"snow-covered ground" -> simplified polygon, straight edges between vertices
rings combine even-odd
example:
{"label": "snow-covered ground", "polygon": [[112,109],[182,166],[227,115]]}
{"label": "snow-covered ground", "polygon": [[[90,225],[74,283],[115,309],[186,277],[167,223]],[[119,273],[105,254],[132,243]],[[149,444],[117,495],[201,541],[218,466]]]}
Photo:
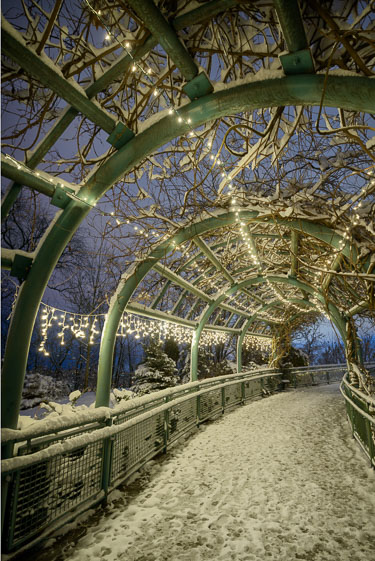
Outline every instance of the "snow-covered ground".
{"label": "snow-covered ground", "polygon": [[85,530],[81,525],[81,538],[75,543],[55,543],[43,552],[50,561],[54,559],[74,561],[122,559],[128,561],[265,561],[288,561],[300,559],[308,561],[371,561],[375,559],[375,474],[350,434],[343,403],[337,384],[279,394],[238,409],[214,422],[203,426],[184,444],[169,452],[165,461],[151,463],[149,482],[133,497],[124,497],[104,515]]}

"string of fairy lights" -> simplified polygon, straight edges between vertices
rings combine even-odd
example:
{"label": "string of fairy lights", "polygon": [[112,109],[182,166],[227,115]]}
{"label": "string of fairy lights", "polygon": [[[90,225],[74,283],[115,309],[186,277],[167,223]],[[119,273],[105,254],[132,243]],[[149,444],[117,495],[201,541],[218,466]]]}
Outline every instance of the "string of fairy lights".
{"label": "string of fairy lights", "polygon": [[[45,346],[48,333],[52,325],[56,324],[60,327],[59,335],[60,343],[64,346],[67,331],[71,331],[77,339],[86,338],[92,345],[98,332],[98,316],[86,316],[52,308],[44,304],[42,316],[42,332],[43,338],[40,348],[40,352],[47,352]],[[157,88],[153,80],[157,77],[154,70],[144,61],[135,60],[131,44],[128,40],[120,40],[104,21],[102,12],[93,8],[89,1],[85,0],[86,5],[100,22],[106,32],[105,41],[113,40],[126,52],[133,61],[130,68],[132,72],[140,71],[145,76],[153,90],[153,95],[157,96],[162,93],[167,104],[168,114],[175,117],[179,123],[184,123],[190,130],[187,136],[194,136],[191,118],[184,116],[169,98],[161,83]],[[252,263],[259,271],[263,269],[258,256],[255,243],[247,229],[247,225],[241,217],[242,203],[240,199],[241,189],[233,185],[233,174],[227,172],[219,153],[212,153],[212,139],[208,139],[207,147],[210,151],[209,159],[212,163],[212,170],[215,166],[219,169],[222,183],[228,189],[228,193],[231,203],[230,209],[235,215],[235,220]],[[167,322],[168,328],[161,329],[157,326],[161,323],[138,318],[131,323],[128,317],[124,317],[120,324],[121,335],[130,329],[134,336],[139,338],[146,333],[174,333],[176,340],[183,341],[191,340],[194,331],[190,328]],[[352,202],[348,204],[348,210],[352,208],[353,216],[349,216],[350,223],[345,229],[343,236],[338,245],[338,254],[342,251],[352,238],[352,228],[359,224],[360,218],[359,210],[362,205],[362,199],[368,195],[375,184],[374,179],[352,198]],[[161,235],[154,229],[148,230],[137,225],[133,225],[134,233],[155,242],[164,239],[168,239],[168,235]],[[57,184],[49,175],[29,168],[9,155],[5,155],[18,169],[22,169],[56,186]],[[267,280],[268,285],[278,299],[301,312],[308,312],[306,308],[293,304],[272,286],[271,282]],[[97,208],[97,212],[104,216],[111,217],[117,225],[130,224],[131,220],[122,221],[112,212],[106,212]],[[199,271],[205,281],[209,281],[211,287],[218,288],[221,284],[200,267]],[[220,338],[225,336],[220,332],[202,334],[202,341],[221,341]],[[316,284],[321,282],[321,274],[329,273],[330,265],[327,261],[319,272],[313,277]],[[96,203],[90,204],[85,197],[80,197],[74,192],[66,192],[67,196],[85,203],[91,207],[95,207]],[[316,298],[312,300],[319,310],[326,315],[327,311],[319,300]],[[275,318],[263,311],[260,316],[280,322],[280,318]],[[244,311],[251,312],[250,307],[245,307],[235,299],[237,305]]]}
{"label": "string of fairy lights", "polygon": [[[57,328],[56,336],[61,347],[69,343],[74,339],[91,346],[99,343],[100,324],[105,318],[107,314],[82,314],[59,309],[42,302],[41,315],[41,340],[38,350],[46,356],[50,355],[47,346],[48,341]],[[160,343],[172,339],[178,344],[191,344],[195,336],[194,327],[184,326],[168,320],[158,320],[142,317],[132,313],[123,312],[117,332],[118,337],[132,336],[137,340],[150,338]],[[231,337],[230,333],[217,330],[203,330],[199,340],[199,347],[207,347],[227,343]],[[262,349],[271,346],[270,339],[251,335],[253,344]]]}
{"label": "string of fairy lights", "polygon": [[272,344],[272,340],[264,338],[257,337],[253,335],[245,335],[242,345],[245,350],[257,350],[266,353],[270,351]]}

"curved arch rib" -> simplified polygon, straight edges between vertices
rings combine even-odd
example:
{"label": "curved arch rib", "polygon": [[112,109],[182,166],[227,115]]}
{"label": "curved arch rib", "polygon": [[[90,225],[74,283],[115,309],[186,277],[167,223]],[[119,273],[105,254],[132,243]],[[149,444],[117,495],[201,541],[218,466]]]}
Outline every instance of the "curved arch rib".
{"label": "curved arch rib", "polygon": [[[109,310],[103,330],[99,362],[97,389],[96,406],[107,406],[109,399],[112,373],[113,356],[117,330],[123,312],[132,295],[139,283],[158,261],[165,256],[177,246],[200,234],[235,223],[237,219],[235,212],[227,212],[217,216],[206,219],[186,227],[154,249],[144,261],[133,266],[122,278],[116,292],[111,300]],[[342,238],[328,227],[316,224],[303,220],[290,220],[282,218],[269,218],[268,222],[282,224],[303,233],[311,235],[327,243],[333,247],[338,248]],[[233,292],[246,287],[247,280],[228,289],[213,302],[210,302],[198,327],[192,344],[191,363],[191,369],[193,377],[196,375],[199,338],[204,326],[212,312]],[[257,211],[241,211],[238,216],[244,220],[249,219],[260,222],[264,220]],[[295,279],[288,279],[281,276],[282,282],[290,281],[290,285],[296,283],[302,288],[308,287],[306,292],[313,293],[313,289],[301,283]],[[354,253],[347,245],[344,249],[348,257]],[[266,277],[256,277],[265,281]],[[272,276],[267,278],[272,282]]]}
{"label": "curved arch rib", "polygon": [[[190,129],[222,116],[247,110],[284,105],[320,105],[322,98],[324,76],[316,75],[298,75],[271,80],[266,80],[239,85],[205,96],[182,107],[179,112],[183,119],[181,123],[169,116],[160,115],[160,120],[144,130],[113,155],[98,169],[92,173],[78,194],[81,198],[86,197],[89,204],[95,204],[113,184],[120,179],[148,154]],[[71,201],[50,228],[40,245],[31,269],[20,291],[9,331],[4,360],[2,384],[2,422],[4,427],[16,428],[17,424],[23,384],[32,332],[41,299],[53,270],[65,247],[78,227],[89,211],[90,207],[77,201]],[[324,105],[358,111],[375,112],[375,81],[364,77],[338,76],[328,76],[324,90]],[[107,346],[103,353],[109,357]],[[187,119],[191,119],[191,125],[187,125]]]}

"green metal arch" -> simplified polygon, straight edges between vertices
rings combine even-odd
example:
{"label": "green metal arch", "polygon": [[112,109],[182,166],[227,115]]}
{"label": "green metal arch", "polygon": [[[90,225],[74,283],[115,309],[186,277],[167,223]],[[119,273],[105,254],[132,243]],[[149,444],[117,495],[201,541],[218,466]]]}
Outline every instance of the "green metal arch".
{"label": "green metal arch", "polygon": [[[310,294],[314,294],[322,303],[325,303],[324,298],[320,292],[312,287],[293,278],[273,275],[268,275],[267,277],[261,276],[250,278],[225,290],[219,295],[215,301],[208,305],[206,309],[203,313],[193,339],[191,349],[191,381],[195,381],[197,377],[199,339],[203,329],[209,318],[223,300],[235,292],[241,287],[245,287],[264,282],[275,282],[293,285],[302,290]],[[345,340],[345,322],[336,306],[329,302],[328,307],[329,314],[340,333],[341,337]]]}
{"label": "green metal arch", "polygon": [[[172,116],[161,116],[160,120],[148,127],[107,160],[100,168],[92,173],[78,194],[80,198],[86,197],[89,204],[95,204],[112,185],[120,179],[147,155],[176,137],[199,125],[225,115],[253,109],[286,105],[320,105],[322,100],[326,106],[339,107],[344,109],[368,112],[375,112],[375,81],[368,78],[345,76],[328,76],[324,85],[325,77],[320,75],[298,75],[272,80],[267,80],[234,86],[203,97],[184,106],[178,111],[184,120],[180,123]],[[91,208],[87,204],[72,200],[52,224],[37,251],[33,264],[26,280],[22,285],[9,330],[3,367],[2,388],[2,422],[4,427],[16,428],[28,355],[32,332],[41,299],[53,270],[64,249]],[[187,118],[191,118],[191,125],[186,124]]]}
{"label": "green metal arch", "polygon": [[[272,308],[281,303],[281,301],[276,299],[276,300],[263,306],[257,311],[253,315],[250,319],[246,321],[244,325],[240,334],[237,339],[237,371],[239,374],[242,370],[242,347],[245,336],[251,325],[256,319],[258,314],[262,312]],[[307,300],[299,299],[291,299],[291,303],[296,303],[302,305],[308,306],[315,309],[317,307],[313,303]]]}
{"label": "green metal arch", "polygon": [[[227,212],[187,226],[155,248],[143,262],[135,265],[123,276],[117,289],[111,300],[109,311],[103,329],[99,361],[96,402],[96,406],[107,406],[109,400],[114,349],[117,330],[123,312],[129,300],[139,283],[150,270],[160,259],[168,254],[176,246],[200,234],[235,223],[237,219],[235,212]],[[342,238],[328,227],[303,220],[292,220],[277,218],[266,218],[267,222],[281,224],[318,238],[334,247],[338,247]],[[191,363],[192,373],[196,372],[197,366],[199,337],[209,316],[228,295],[240,288],[245,287],[248,281],[243,282],[230,288],[209,305],[204,315],[206,319],[201,321],[195,333],[195,338],[192,344]],[[242,220],[250,219],[254,221],[264,222],[265,220],[257,211],[240,211],[239,216]],[[294,279],[283,279],[289,281],[304,289],[305,285]],[[349,258],[352,252],[347,244],[344,249]],[[310,293],[315,291],[308,286]],[[267,278],[272,282],[272,276]]]}

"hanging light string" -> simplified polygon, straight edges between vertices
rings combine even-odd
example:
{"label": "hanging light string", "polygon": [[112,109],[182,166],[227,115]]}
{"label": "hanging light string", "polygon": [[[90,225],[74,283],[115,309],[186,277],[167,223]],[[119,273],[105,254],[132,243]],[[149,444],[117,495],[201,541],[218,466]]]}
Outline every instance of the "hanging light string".
{"label": "hanging light string", "polygon": [[[96,335],[100,335],[99,322],[105,318],[107,314],[85,314],[70,312],[42,303],[41,312],[41,332],[42,338],[38,350],[46,356],[50,355],[46,347],[52,329],[57,326],[57,337],[61,346],[67,345],[67,335],[71,334],[75,339],[91,346],[100,343]],[[117,337],[125,337],[131,335],[137,340],[144,339],[149,337],[157,340],[161,343],[168,339],[174,339],[177,344],[192,343],[195,336],[195,331],[193,327],[177,324],[171,320],[157,320],[141,317],[133,313],[123,312],[117,332]],[[205,329],[202,333],[199,342],[199,347],[209,347],[215,345],[228,343],[233,334],[221,331]],[[259,342],[264,339],[259,336]]]}
{"label": "hanging light string", "polygon": [[[231,210],[235,212],[236,222],[242,237],[243,242],[247,249],[253,265],[261,271],[262,267],[255,250],[250,241],[250,236],[245,228],[246,224],[241,220],[240,215],[242,202],[237,199],[242,193],[240,185],[237,189],[232,182],[232,174],[225,171],[225,163],[220,159],[219,154],[212,153],[212,139],[208,139],[208,146],[213,167],[218,166],[224,186],[228,186],[228,194],[231,199]],[[159,85],[157,89],[153,82],[153,71],[151,67],[134,60],[130,42],[126,40],[120,40],[107,25],[103,19],[101,10],[95,10],[88,0],[85,0],[86,5],[100,22],[107,33],[105,40],[108,41],[112,39],[126,52],[133,61],[130,71],[140,70],[154,89],[153,94],[155,96],[162,92],[169,106],[168,113],[175,116],[179,123],[184,122],[189,128],[192,123],[191,117],[186,118],[181,115],[178,110],[171,102],[165,90]],[[350,225],[346,227],[343,237],[339,244],[338,253],[340,253],[351,236],[351,228],[357,225],[360,218],[359,209],[363,203],[358,199],[368,196],[374,186],[375,180],[372,179],[367,186],[362,188],[361,192],[352,198],[353,217],[349,217]],[[32,170],[9,155],[4,156],[9,159],[20,169],[24,169],[29,173],[42,178],[55,186],[57,185],[52,179],[36,170]],[[60,312],[61,327],[60,336],[62,343],[64,343],[64,333],[68,328],[66,322],[72,314],[54,308],[55,312]],[[70,329],[79,339],[89,325],[82,321],[72,321]],[[130,225],[130,220],[122,221],[112,212],[106,212],[100,209],[95,209],[103,216],[114,218],[116,225]],[[84,203],[92,208],[96,207],[96,203],[90,204],[85,197],[80,197],[74,193],[66,192],[67,196]],[[56,319],[53,312],[45,312],[46,317],[44,322],[48,332],[49,325]],[[135,225],[133,230],[140,236],[149,237],[149,232]],[[91,322],[89,339],[92,340],[96,331]],[[155,242],[166,237],[158,239],[158,233],[152,230],[150,235],[155,237]],[[218,286],[219,281],[213,281],[206,275],[206,279]],[[293,304],[299,311],[308,311]],[[188,136],[195,135],[192,127]],[[280,298],[280,294],[275,292],[271,284],[277,298]],[[320,308],[323,314],[323,306],[319,302]],[[290,305],[289,301],[285,302]]]}
{"label": "hanging light string", "polygon": [[[139,70],[149,83],[150,87],[153,88],[153,96],[156,97],[162,94],[163,98],[166,103],[169,115],[175,115],[178,123],[183,123],[191,129],[186,136],[192,137],[196,134],[193,128],[191,118],[182,116],[178,109],[170,99],[165,88],[160,83],[157,87],[153,82],[154,72],[152,68],[144,62],[142,63],[135,60],[129,41],[119,40],[118,38],[107,25],[103,19],[101,10],[95,10],[88,0],[84,0],[90,10],[100,22],[106,32],[105,40],[108,41],[112,39],[122,48],[132,60],[131,70],[133,73]],[[220,174],[224,188],[228,186],[230,191],[233,187],[231,173],[227,173],[225,169],[225,165],[219,157],[219,153],[215,155],[211,153],[209,158],[212,162],[212,167],[217,166],[220,170]],[[212,139],[207,140],[207,146],[210,152],[212,148]]]}
{"label": "hanging light string", "polygon": [[254,335],[245,335],[243,343],[243,347],[247,350],[252,349],[259,350],[263,352],[270,351],[272,346],[272,338],[258,337]]}
{"label": "hanging light string", "polygon": [[[95,10],[88,0],[85,0],[86,5],[99,21],[108,34],[104,37],[106,41],[114,40],[120,47],[124,49],[133,62],[131,66],[131,71],[133,72],[140,71],[149,83],[149,84],[153,89],[153,96],[156,97],[162,93],[164,98],[167,103],[167,108],[169,105],[168,114],[173,115],[174,113],[179,123],[183,122],[187,125],[191,125],[192,121],[189,117],[186,118],[181,115],[176,107],[171,102],[168,96],[165,89],[161,86],[156,87],[153,81],[154,72],[150,66],[145,63],[141,63],[135,60],[134,56],[131,50],[131,45],[129,41],[119,40],[118,38],[107,25],[103,19],[101,10]],[[190,130],[189,136],[194,135],[194,131]]]}

